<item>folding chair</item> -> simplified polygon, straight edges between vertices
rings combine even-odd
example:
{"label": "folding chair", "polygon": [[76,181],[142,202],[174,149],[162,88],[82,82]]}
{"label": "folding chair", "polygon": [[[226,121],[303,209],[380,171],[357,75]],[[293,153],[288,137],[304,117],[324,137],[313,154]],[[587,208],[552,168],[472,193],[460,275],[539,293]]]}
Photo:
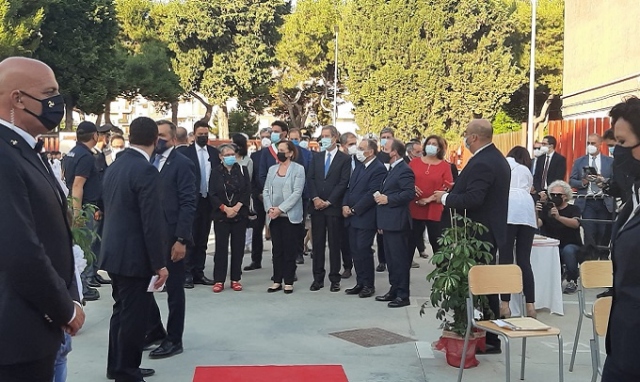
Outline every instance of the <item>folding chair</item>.
{"label": "folding chair", "polygon": [[592,313],[587,311],[585,297],[585,289],[602,288],[607,288],[612,287],[613,281],[613,272],[611,260],[596,260],[592,261],[585,261],[580,266],[580,280],[578,290],[578,299],[580,312],[575,336],[569,369],[571,373],[573,370],[582,323],[584,317],[592,319]]}
{"label": "folding chair", "polygon": [[[506,381],[510,382],[510,339],[522,338],[522,348],[521,371],[520,379],[524,380],[526,347],[526,339],[530,337],[540,337],[557,336],[559,348],[559,381],[563,382],[563,352],[562,337],[559,329],[553,327],[543,331],[517,331],[499,327],[490,320],[476,321],[473,315],[474,310],[473,301],[473,295],[511,294],[518,293],[522,294],[523,290],[521,269],[517,266],[518,265],[479,265],[471,268],[468,275],[469,283],[469,296],[467,300],[467,328],[461,363],[459,370],[458,382],[462,381],[462,377],[464,369],[464,362],[470,335],[474,327],[500,336],[504,342],[504,348],[506,371]],[[541,322],[533,318],[522,316],[532,323],[540,324]],[[525,297],[521,295],[523,303],[521,311],[524,315],[526,311],[524,305]]]}
{"label": "folding chair", "polygon": [[595,301],[592,308],[593,337],[590,341],[593,371],[592,378],[592,382],[596,382],[598,374],[602,375],[602,369],[600,357],[600,343],[599,338],[606,335],[608,326],[609,318],[612,302],[612,296],[599,298]]}

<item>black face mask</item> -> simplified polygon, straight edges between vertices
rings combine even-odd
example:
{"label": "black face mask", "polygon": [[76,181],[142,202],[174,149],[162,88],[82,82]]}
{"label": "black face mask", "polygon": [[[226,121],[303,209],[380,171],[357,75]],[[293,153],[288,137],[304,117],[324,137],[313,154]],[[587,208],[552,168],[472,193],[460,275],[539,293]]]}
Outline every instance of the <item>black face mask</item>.
{"label": "black face mask", "polygon": [[379,157],[378,155],[379,160],[381,160],[383,164],[387,164],[390,162],[390,158],[391,159],[389,154],[385,152],[380,152]]}
{"label": "black face mask", "polygon": [[208,143],[208,136],[197,136],[196,139],[196,143],[201,147],[205,147]]}
{"label": "black face mask", "polygon": [[563,204],[563,200],[562,196],[553,196],[555,197],[551,197],[550,199],[554,204],[557,207]]}
{"label": "black face mask", "polygon": [[41,103],[42,111],[40,115],[37,115],[25,107],[24,111],[38,119],[46,129],[50,131],[56,128],[60,123],[64,117],[65,107],[63,96],[59,94],[45,99],[39,99],[34,97],[23,91],[19,91],[23,94],[28,97]]}
{"label": "black face mask", "polygon": [[161,138],[158,138],[158,141],[156,145],[155,152],[157,154],[161,154],[165,152],[168,149],[167,144],[168,142],[165,140]]}
{"label": "black face mask", "polygon": [[285,162],[288,159],[285,154],[286,153],[278,152],[277,155],[278,160],[281,162]]}
{"label": "black face mask", "polygon": [[619,174],[624,174],[629,176],[633,178],[640,178],[640,161],[633,157],[632,150],[640,145],[639,143],[631,147],[624,147],[620,145],[616,145],[614,151],[613,172]]}

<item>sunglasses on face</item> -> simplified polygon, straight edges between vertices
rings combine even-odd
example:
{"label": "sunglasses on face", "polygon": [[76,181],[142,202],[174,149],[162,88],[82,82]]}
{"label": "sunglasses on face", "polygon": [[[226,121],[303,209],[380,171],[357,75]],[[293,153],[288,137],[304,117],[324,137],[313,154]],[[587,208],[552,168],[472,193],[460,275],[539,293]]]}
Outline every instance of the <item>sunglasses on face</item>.
{"label": "sunglasses on face", "polygon": [[562,193],[550,193],[549,196],[552,197],[561,197],[565,195]]}

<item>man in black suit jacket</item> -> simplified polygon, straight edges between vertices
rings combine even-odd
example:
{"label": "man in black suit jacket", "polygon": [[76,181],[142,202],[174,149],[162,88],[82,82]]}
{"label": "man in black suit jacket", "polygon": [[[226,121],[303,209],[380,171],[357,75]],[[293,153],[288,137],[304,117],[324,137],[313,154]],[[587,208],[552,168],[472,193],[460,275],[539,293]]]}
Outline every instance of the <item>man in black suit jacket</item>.
{"label": "man in black suit jacket", "polygon": [[49,382],[53,379],[54,361],[63,339],[63,329],[73,336],[80,328],[85,317],[80,304],[80,297],[74,274],[74,259],[72,251],[72,238],[67,217],[66,199],[46,161],[42,161],[38,153],[42,146],[37,144],[35,137],[56,127],[63,117],[64,103],[52,70],[41,61],[14,57],[0,62],[0,164],[0,247],[0,381],[5,382]]}
{"label": "man in black suit jacket", "polygon": [[541,151],[545,154],[538,158],[534,174],[533,186],[536,192],[540,192],[547,189],[547,186],[556,180],[566,180],[566,168],[567,170],[566,158],[555,151],[557,144],[556,139],[552,136],[545,136],[541,144]]}
{"label": "man in black suit jacket", "polygon": [[[491,252],[494,257],[491,264],[497,263],[495,257],[497,249],[504,253],[506,249],[507,213],[511,171],[505,158],[492,142],[493,129],[489,121],[482,119],[474,119],[468,125],[465,131],[465,143],[473,155],[459,176],[452,189],[449,193],[442,191],[435,191],[436,200],[460,214],[466,213],[469,218],[486,226],[489,230],[478,238],[484,241],[489,241],[492,245]],[[497,336],[487,333],[488,353],[500,353],[500,342]],[[495,317],[499,317],[499,303],[497,295],[491,295],[488,300]],[[448,216],[443,215],[443,222],[444,226],[450,226],[451,222]]]}
{"label": "man in black suit jacket", "polygon": [[209,127],[206,122],[198,121],[194,126],[196,143],[184,149],[181,153],[191,159],[195,166],[195,178],[197,205],[192,231],[193,239],[193,245],[188,245],[185,263],[186,271],[185,288],[193,288],[194,284],[213,285],[213,280],[204,275],[205,262],[209,236],[211,231],[212,221],[212,207],[209,198],[208,191],[211,169],[220,164],[220,158],[219,151],[208,144]]}
{"label": "man in black suit jacket", "polygon": [[376,159],[377,149],[377,143],[371,139],[364,139],[359,145],[356,154],[357,161],[356,166],[350,178],[349,184],[342,203],[342,212],[345,219],[345,226],[348,230],[350,249],[356,273],[356,286],[346,290],[346,294],[353,295],[357,294],[362,298],[371,297],[375,292],[375,281],[373,251],[372,246],[376,231],[376,203],[373,196],[375,192],[379,191],[387,172],[383,164]]}
{"label": "man in black suit jacket", "polygon": [[313,269],[314,281],[309,290],[316,291],[324,287],[325,269],[325,252],[327,236],[328,234],[330,268],[329,277],[332,292],[338,292],[340,288],[340,280],[341,258],[340,253],[341,237],[344,226],[341,207],[350,176],[351,167],[350,156],[338,150],[337,145],[339,134],[335,126],[324,126],[321,133],[321,146],[324,151],[314,154],[308,173],[307,184],[309,191],[310,199],[313,203],[311,211],[313,253]]}
{"label": "man in black suit jacket", "polygon": [[130,128],[130,145],[109,168],[104,178],[103,196],[105,215],[100,269],[107,271],[112,281],[114,303],[109,332],[109,347],[107,363],[107,376],[115,378],[117,382],[142,381],[144,376],[153,374],[152,369],[139,369],[153,295],[147,291],[152,276],[157,275],[156,288],[161,288],[167,279],[166,254],[168,245],[166,241],[166,226],[160,201],[160,176],[149,160],[154,151],[158,135],[158,129],[154,121],[146,117],[139,117],[132,121]]}
{"label": "man in black suit jacket", "polygon": [[165,120],[156,121],[158,126],[159,138],[153,163],[160,173],[160,201],[163,212],[163,216],[167,225],[167,241],[171,247],[166,247],[167,267],[170,274],[166,287],[169,310],[166,333],[162,324],[160,312],[155,298],[151,310],[150,322],[145,345],[162,339],[160,346],[149,353],[151,358],[165,358],[183,352],[182,339],[184,330],[185,312],[185,296],[184,285],[185,277],[184,258],[186,254],[186,246],[192,239],[191,232],[196,208],[195,167],[189,159],[175,150],[176,136],[176,127],[171,121]]}
{"label": "man in black suit jacket", "polygon": [[403,142],[394,138],[386,141],[386,151],[389,155],[390,168],[384,180],[379,193],[374,198],[377,204],[376,211],[377,229],[383,232],[385,253],[389,275],[390,291],[384,295],[376,297],[376,301],[386,301],[391,309],[410,305],[409,296],[410,272],[413,255],[409,249],[409,238],[411,234],[412,224],[409,208],[409,204],[415,196],[415,177],[413,172],[403,159],[405,154],[405,146]]}

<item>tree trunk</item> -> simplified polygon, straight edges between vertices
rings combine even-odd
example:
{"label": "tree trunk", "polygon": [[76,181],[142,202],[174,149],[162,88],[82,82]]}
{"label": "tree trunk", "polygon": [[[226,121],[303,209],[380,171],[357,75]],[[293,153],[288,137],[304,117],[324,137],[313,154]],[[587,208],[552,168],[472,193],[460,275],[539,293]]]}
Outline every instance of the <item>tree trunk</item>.
{"label": "tree trunk", "polygon": [[171,118],[173,124],[178,125],[178,117],[179,101],[176,101],[171,103]]}
{"label": "tree trunk", "polygon": [[218,139],[229,139],[228,113],[228,109],[225,102],[220,107],[217,114],[218,120]]}
{"label": "tree trunk", "polygon": [[96,126],[101,126],[103,114],[98,114],[97,118],[96,119],[96,123],[95,121]]}
{"label": "tree trunk", "polygon": [[105,124],[108,124],[113,125],[113,124],[111,120],[111,113],[110,108],[111,104],[111,100],[109,100],[105,102],[104,119]]}
{"label": "tree trunk", "polygon": [[195,92],[190,90],[189,94],[200,102],[205,106],[206,110],[204,117],[200,120],[207,122],[205,123],[210,123],[210,122],[212,115],[213,110],[213,106],[210,104],[202,97]]}
{"label": "tree trunk", "polygon": [[60,131],[71,132],[73,131],[73,111],[74,107],[73,103],[69,100],[65,100],[65,128]]}

